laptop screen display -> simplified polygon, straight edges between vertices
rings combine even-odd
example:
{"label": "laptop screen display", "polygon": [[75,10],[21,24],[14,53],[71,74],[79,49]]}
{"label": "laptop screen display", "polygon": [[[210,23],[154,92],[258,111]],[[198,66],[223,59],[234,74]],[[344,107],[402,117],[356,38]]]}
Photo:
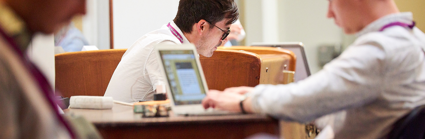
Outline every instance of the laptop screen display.
{"label": "laptop screen display", "polygon": [[167,78],[171,91],[172,96],[174,100],[175,105],[197,104],[201,103],[206,94],[201,78],[196,61],[196,58],[192,50],[160,50],[160,55]]}

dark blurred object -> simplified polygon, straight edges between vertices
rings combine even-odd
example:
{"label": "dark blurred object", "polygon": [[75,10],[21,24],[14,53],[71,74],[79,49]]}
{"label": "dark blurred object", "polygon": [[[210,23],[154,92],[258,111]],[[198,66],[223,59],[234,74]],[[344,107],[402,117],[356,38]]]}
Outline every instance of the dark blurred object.
{"label": "dark blurred object", "polygon": [[154,101],[162,100],[166,100],[166,94],[164,93],[157,93],[155,94],[154,95]]}
{"label": "dark blurred object", "polygon": [[413,110],[394,124],[394,127],[390,133],[388,137],[388,139],[425,139],[425,105],[418,107]]}

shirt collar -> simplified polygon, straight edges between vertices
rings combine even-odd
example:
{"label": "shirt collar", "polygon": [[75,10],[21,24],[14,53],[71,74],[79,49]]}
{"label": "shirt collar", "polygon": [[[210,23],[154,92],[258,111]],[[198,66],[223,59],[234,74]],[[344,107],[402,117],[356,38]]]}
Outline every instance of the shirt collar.
{"label": "shirt collar", "polygon": [[413,18],[412,13],[408,12],[404,12],[406,13],[401,13],[391,14],[383,17],[377,20],[366,26],[366,27],[356,34],[357,37],[364,35],[371,32],[376,32],[386,25],[395,22],[399,22],[408,24],[412,24]]}
{"label": "shirt collar", "polygon": [[19,45],[19,46],[22,52],[26,51],[31,40],[31,34],[27,28],[25,23],[11,8],[4,4],[5,3],[0,2],[0,28]]}
{"label": "shirt collar", "polygon": [[171,21],[170,24],[182,37],[183,39],[183,44],[190,43],[183,33],[180,29],[174,22],[175,21]]}

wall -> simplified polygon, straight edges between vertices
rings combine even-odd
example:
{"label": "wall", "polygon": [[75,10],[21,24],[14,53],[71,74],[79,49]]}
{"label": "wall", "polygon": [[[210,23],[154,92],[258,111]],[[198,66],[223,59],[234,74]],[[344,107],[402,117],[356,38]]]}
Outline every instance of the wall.
{"label": "wall", "polygon": [[279,41],[286,42],[302,42],[304,43],[308,61],[312,73],[318,72],[321,68],[318,63],[317,56],[318,46],[323,45],[336,45],[341,43],[342,35],[342,30],[335,25],[333,20],[329,19],[326,17],[328,5],[328,1],[314,0],[279,0],[279,27],[280,36]]}
{"label": "wall", "polygon": [[114,48],[118,49],[121,48],[129,48],[137,39],[141,37],[145,34],[152,31],[158,29],[169,22],[173,20],[177,12],[179,0],[113,0],[114,28]]}
{"label": "wall", "polygon": [[323,45],[340,45],[342,38],[342,31],[334,24],[333,20],[326,18],[328,1],[306,0],[243,0],[239,6],[244,6],[244,13],[241,13],[244,20],[242,23],[247,33],[245,40],[245,45],[250,45],[255,42],[265,43],[288,42],[300,42],[304,43],[310,68],[312,73],[318,72],[321,68],[318,63],[317,56],[318,46]]}
{"label": "wall", "polygon": [[246,32],[246,36],[244,42],[245,45],[250,45],[255,42],[263,42],[263,24],[262,20],[263,16],[262,5],[262,0],[240,0],[243,5],[239,5],[237,6],[241,7],[243,6],[244,12],[239,15],[245,17],[240,19],[245,19],[241,22]]}
{"label": "wall", "polygon": [[398,7],[401,12],[411,11],[413,14],[415,22],[416,20],[417,26],[417,27],[423,31],[425,31],[425,0],[395,0],[396,3]]}
{"label": "wall", "polygon": [[109,8],[109,1],[107,0],[87,0],[87,14],[83,17],[82,26],[83,33],[90,45],[94,45],[96,46],[100,49],[109,49],[110,47],[110,39]]}
{"label": "wall", "polygon": [[54,43],[54,39],[53,35],[50,35],[36,34],[31,43],[27,52],[27,53],[29,57],[41,71],[46,77],[52,86],[53,88],[55,85],[55,70]]}

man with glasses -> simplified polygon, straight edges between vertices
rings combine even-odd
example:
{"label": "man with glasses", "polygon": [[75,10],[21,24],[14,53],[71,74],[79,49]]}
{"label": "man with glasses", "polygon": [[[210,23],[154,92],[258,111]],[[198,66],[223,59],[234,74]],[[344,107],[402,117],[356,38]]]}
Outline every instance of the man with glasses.
{"label": "man with glasses", "polygon": [[165,82],[165,77],[162,77],[156,53],[153,54],[154,46],[160,43],[176,44],[193,43],[196,47],[199,54],[207,57],[211,57],[216,49],[225,41],[230,31],[231,24],[237,20],[239,15],[237,6],[234,0],[180,0],[177,14],[174,20],[166,24],[161,28],[143,36],[130,47],[123,56],[112,77],[104,96],[111,96],[115,100],[127,102],[132,102],[152,100],[154,91],[156,90],[156,85],[160,82]]}

